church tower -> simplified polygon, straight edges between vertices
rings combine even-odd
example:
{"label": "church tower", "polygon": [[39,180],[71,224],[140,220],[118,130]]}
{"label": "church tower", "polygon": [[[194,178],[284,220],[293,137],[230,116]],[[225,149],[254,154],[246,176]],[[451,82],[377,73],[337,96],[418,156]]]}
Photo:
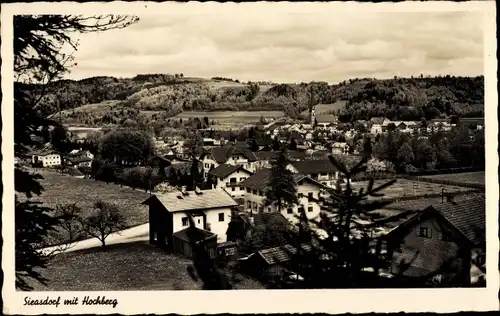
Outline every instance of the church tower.
{"label": "church tower", "polygon": [[315,107],[314,105],[311,109],[310,115],[311,117],[311,123],[310,123],[313,127],[315,124],[315,119],[316,121],[315,112]]}

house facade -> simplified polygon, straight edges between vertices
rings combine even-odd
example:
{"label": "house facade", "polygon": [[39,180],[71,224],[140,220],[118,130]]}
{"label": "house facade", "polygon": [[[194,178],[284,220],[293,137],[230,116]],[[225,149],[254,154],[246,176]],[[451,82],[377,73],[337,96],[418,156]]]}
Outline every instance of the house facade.
{"label": "house facade", "polygon": [[223,189],[234,198],[243,198],[245,190],[240,183],[252,175],[252,173],[240,166],[231,165],[227,164],[220,164],[219,166],[213,169],[208,172],[208,176],[214,185],[214,189]]}
{"label": "house facade", "polygon": [[484,233],[485,227],[485,201],[484,197],[466,199],[457,203],[451,202],[433,205],[418,213],[397,227],[386,236],[390,257],[390,272],[394,275],[405,278],[423,278],[435,283],[447,286],[469,286],[471,282],[471,266],[479,262],[484,264],[484,260],[473,261],[473,258],[484,257],[485,241]]}
{"label": "house facade", "polygon": [[304,175],[320,183],[325,186],[330,187],[335,187],[337,181],[339,177],[339,172],[331,162],[329,159],[322,158],[324,159],[315,159],[292,162],[286,168],[296,174]]}
{"label": "house facade", "polygon": [[204,176],[206,178],[210,170],[217,167],[221,164],[228,164],[236,166],[241,166],[250,172],[254,172],[254,163],[258,160],[255,154],[247,148],[228,145],[223,147],[216,147],[206,151],[200,158],[200,160],[203,164]]}
{"label": "house facade", "polygon": [[173,234],[190,227],[189,215],[192,217],[194,226],[198,229],[217,235],[217,242],[224,242],[226,238],[226,233],[231,214],[234,209],[238,204],[234,200],[227,192],[221,189],[215,189],[213,190],[202,190],[186,192],[173,192],[155,195],[146,200],[143,204],[149,206],[149,216],[150,242],[170,248],[173,246]]}
{"label": "house facade", "polygon": [[60,166],[61,164],[61,155],[57,153],[53,152],[49,152],[45,153],[36,153],[32,155],[32,164],[37,165],[39,164],[45,168],[46,167],[51,167]]}
{"label": "house facade", "polygon": [[[303,175],[296,174],[293,176],[296,184],[297,192],[297,197],[299,201],[299,205],[292,205],[282,208],[280,213],[292,223],[294,224],[298,223],[298,216],[303,209],[308,219],[315,219],[319,217],[320,211],[320,207],[319,200],[321,196],[320,190],[324,187],[321,184]],[[270,176],[270,170],[262,170],[244,181],[241,185],[245,188],[244,203],[244,210],[251,216],[258,213],[267,213],[279,211],[277,206],[273,205],[265,205],[265,192]]]}
{"label": "house facade", "polygon": [[332,154],[336,154],[339,155],[343,154],[344,155],[349,154],[350,150],[350,145],[345,142],[336,142],[332,144]]}

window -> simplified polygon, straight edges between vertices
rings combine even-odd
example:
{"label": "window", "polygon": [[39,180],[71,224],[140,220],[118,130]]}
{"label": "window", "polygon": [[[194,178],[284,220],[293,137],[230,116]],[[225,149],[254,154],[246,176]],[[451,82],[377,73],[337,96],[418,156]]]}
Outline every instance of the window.
{"label": "window", "polygon": [[263,196],[263,191],[259,191],[259,196]]}
{"label": "window", "polygon": [[257,195],[257,190],[253,189],[253,192],[251,192],[255,195]]}
{"label": "window", "polygon": [[313,212],[313,207],[311,206],[309,207],[308,208],[308,212]]}
{"label": "window", "polygon": [[242,187],[239,188],[240,191],[244,191],[244,188]]}
{"label": "window", "polygon": [[287,214],[292,214],[293,213],[293,209],[292,208],[288,208],[287,210]]}
{"label": "window", "polygon": [[230,188],[233,190],[231,191],[235,191],[236,188],[234,187]]}
{"label": "window", "polygon": [[303,214],[301,213],[304,212],[304,207],[300,206],[302,207],[299,207],[298,212],[299,210],[299,214]]}
{"label": "window", "polygon": [[236,178],[234,177],[232,178],[230,178],[230,183],[236,183]]}
{"label": "window", "polygon": [[246,192],[249,193],[251,193],[251,189],[250,188],[246,188]]}
{"label": "window", "polygon": [[224,213],[220,213],[219,212],[218,217],[219,222],[223,222],[224,220]]}
{"label": "window", "polygon": [[426,227],[420,227],[419,230],[419,236],[421,237],[430,238],[430,232],[428,228]]}
{"label": "window", "polygon": [[247,204],[247,208],[250,209],[251,209],[252,206],[251,201],[248,201]]}
{"label": "window", "polygon": [[302,180],[298,182],[298,185],[302,185],[303,183],[303,181]]}
{"label": "window", "polygon": [[182,226],[188,226],[188,217],[183,217],[182,220]]}
{"label": "window", "polygon": [[298,197],[300,200],[303,196],[303,194],[302,193],[298,193]]}
{"label": "window", "polygon": [[308,194],[308,198],[311,199],[312,199],[314,195],[313,192],[309,192]]}
{"label": "window", "polygon": [[271,212],[271,207],[268,207],[268,212]]}

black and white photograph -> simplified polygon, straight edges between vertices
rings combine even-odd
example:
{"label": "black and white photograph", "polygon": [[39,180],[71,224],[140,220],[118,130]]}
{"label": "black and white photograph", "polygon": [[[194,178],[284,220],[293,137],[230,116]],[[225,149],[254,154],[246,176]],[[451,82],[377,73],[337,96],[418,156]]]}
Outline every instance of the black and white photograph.
{"label": "black and white photograph", "polygon": [[[431,300],[438,289],[465,291],[486,302],[462,302],[473,309],[491,305],[498,292],[498,216],[496,51],[494,2],[462,3],[363,4],[301,3],[162,3],[147,5],[117,3],[56,5],[50,9],[36,4],[2,5],[3,177],[3,247],[5,284],[12,288],[10,309],[33,315],[48,308],[71,313],[101,309],[106,313],[126,312],[125,292],[192,293],[217,290],[204,304],[216,299],[222,305],[236,289],[239,304],[260,305],[258,297],[279,295],[278,305],[294,304],[300,293],[331,293],[333,302],[338,289],[355,296],[357,290],[425,289]],[[412,300],[411,291],[396,300]],[[374,295],[365,293],[354,300],[368,299]],[[173,297],[164,302],[175,305]]]}

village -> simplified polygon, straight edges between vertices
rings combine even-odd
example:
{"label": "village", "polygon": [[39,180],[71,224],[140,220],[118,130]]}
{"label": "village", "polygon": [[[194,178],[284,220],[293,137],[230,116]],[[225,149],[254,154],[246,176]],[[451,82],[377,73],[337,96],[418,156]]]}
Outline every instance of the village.
{"label": "village", "polygon": [[[418,286],[479,286],[485,279],[485,215],[484,172],[476,168],[460,168],[434,172],[420,172],[414,168],[397,168],[393,162],[375,157],[371,152],[376,139],[390,135],[410,135],[418,141],[424,141],[436,134],[448,135],[459,128],[468,130],[470,139],[483,130],[483,124],[465,124],[459,121],[441,120],[427,122],[395,121],[377,117],[367,121],[357,121],[352,124],[340,123],[334,114],[315,114],[315,108],[311,107],[309,118],[304,121],[285,119],[262,120],[247,131],[247,138],[235,137],[235,132],[202,128],[192,131],[199,141],[194,145],[192,140],[174,136],[166,139],[152,137],[153,150],[148,160],[139,161],[136,168],[148,168],[160,176],[135,181],[117,177],[103,180],[105,172],[96,174],[97,156],[104,156],[102,152],[88,149],[87,133],[70,132],[74,149],[63,154],[52,149],[50,143],[26,159],[16,158],[16,163],[40,170],[50,171],[86,181],[106,181],[107,186],[130,186],[150,196],[134,203],[140,204],[147,217],[147,222],[129,238],[145,241],[169,252],[193,260],[200,255],[196,245],[201,241],[208,257],[220,267],[235,269],[268,287],[304,288],[308,271],[297,266],[297,252],[310,252],[326,238],[332,238],[321,224],[325,216],[336,216],[330,203],[332,191],[352,187],[356,191],[369,185],[369,179],[375,179],[377,184],[396,178],[396,183],[382,191],[386,205],[369,213],[369,217],[358,214],[352,216],[350,239],[361,240],[369,235],[368,253],[376,253],[380,261],[375,268],[372,260],[365,259],[359,269],[364,273],[374,273],[384,280],[407,285],[418,279]],[[269,201],[273,172],[281,155],[286,156],[284,168],[291,174],[296,201],[287,205]],[[347,178],[332,161],[331,157],[352,167],[365,156],[367,169],[359,176]],[[312,240],[297,244],[295,240],[300,237],[303,219],[308,223],[319,242]],[[114,232],[109,235],[107,244],[125,242]],[[79,240],[72,251],[82,248],[89,240]],[[474,181],[460,181],[470,176]]]}

